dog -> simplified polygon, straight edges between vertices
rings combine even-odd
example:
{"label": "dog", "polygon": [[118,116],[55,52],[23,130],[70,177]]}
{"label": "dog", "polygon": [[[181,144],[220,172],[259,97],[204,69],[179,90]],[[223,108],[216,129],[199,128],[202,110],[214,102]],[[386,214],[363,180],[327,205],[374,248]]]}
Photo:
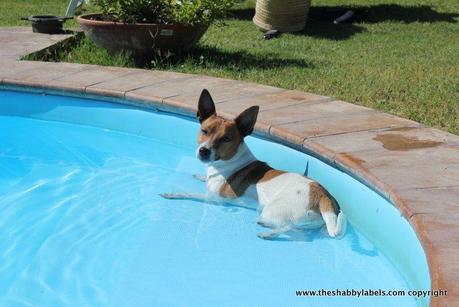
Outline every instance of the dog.
{"label": "dog", "polygon": [[[208,195],[192,194],[175,194],[171,193],[161,194],[162,197],[170,199],[191,199],[205,202],[217,199],[232,200],[248,197],[257,200],[259,205],[259,215],[258,224],[272,230],[258,234],[259,238],[268,239],[273,238],[291,230],[299,228],[317,228],[326,225],[327,231],[330,236],[339,238],[345,233],[346,219],[336,201],[324,187],[306,176],[274,169],[264,162],[257,160],[243,140],[253,132],[259,110],[259,106],[253,106],[245,110],[233,120],[226,119],[217,115],[214,101],[208,91],[204,89],[199,97],[197,117],[201,125],[198,139],[197,158],[206,164],[207,173],[205,177],[194,176],[206,182]],[[241,206],[241,201],[236,204]]]}

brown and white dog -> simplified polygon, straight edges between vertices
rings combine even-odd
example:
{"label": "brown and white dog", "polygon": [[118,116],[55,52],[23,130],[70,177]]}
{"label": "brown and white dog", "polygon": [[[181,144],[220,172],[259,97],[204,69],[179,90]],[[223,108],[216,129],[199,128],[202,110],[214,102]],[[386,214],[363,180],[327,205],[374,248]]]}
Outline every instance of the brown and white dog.
{"label": "brown and white dog", "polygon": [[228,120],[217,115],[214,103],[208,91],[204,89],[199,100],[197,116],[201,124],[201,128],[198,139],[199,145],[196,154],[199,159],[207,165],[207,175],[204,179],[207,184],[208,195],[184,194],[162,194],[163,197],[171,199],[193,199],[203,201],[212,200],[216,198],[235,199],[246,197],[254,198],[258,201],[260,214],[258,223],[273,230],[258,234],[262,238],[271,238],[295,228],[319,228],[325,223],[328,233],[332,237],[339,237],[344,234],[346,226],[346,219],[332,196],[318,183],[304,176],[294,173],[290,173],[274,169],[264,162],[258,161],[244,142],[244,138],[253,132],[259,109],[258,105],[250,107],[233,120]]}

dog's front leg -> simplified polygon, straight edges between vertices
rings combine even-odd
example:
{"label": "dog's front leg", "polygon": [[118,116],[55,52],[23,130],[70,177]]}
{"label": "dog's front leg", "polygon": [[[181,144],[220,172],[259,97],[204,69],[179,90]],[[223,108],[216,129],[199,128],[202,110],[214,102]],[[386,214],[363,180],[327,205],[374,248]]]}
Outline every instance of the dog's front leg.
{"label": "dog's front leg", "polygon": [[229,205],[227,204],[229,203],[222,199],[219,200],[212,196],[208,194],[188,193],[163,193],[158,195],[166,199],[175,200],[189,200],[204,203],[215,205]]}
{"label": "dog's front leg", "polygon": [[250,204],[246,204],[243,202],[238,202],[233,199],[216,198],[208,195],[209,194],[200,194],[178,193],[161,193],[160,196],[166,199],[175,200],[188,200],[205,203],[213,205],[222,206],[231,206],[244,208],[253,210],[256,208]]}
{"label": "dog's front leg", "polygon": [[194,178],[199,181],[206,182],[207,178],[207,176],[200,174],[194,174],[193,177]]}
{"label": "dog's front leg", "polygon": [[208,195],[204,194],[197,194],[183,193],[163,193],[158,195],[166,199],[183,200],[192,200],[201,202],[205,202],[209,201],[209,199]]}

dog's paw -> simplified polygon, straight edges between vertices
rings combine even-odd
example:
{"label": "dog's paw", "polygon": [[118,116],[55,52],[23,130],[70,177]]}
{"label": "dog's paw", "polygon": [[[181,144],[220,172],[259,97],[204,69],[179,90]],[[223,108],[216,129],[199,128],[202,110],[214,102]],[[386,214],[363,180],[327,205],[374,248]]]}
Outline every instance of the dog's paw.
{"label": "dog's paw", "polygon": [[259,225],[266,228],[273,228],[273,226],[261,220],[258,220],[257,223]]}
{"label": "dog's paw", "polygon": [[177,197],[177,195],[173,193],[161,193],[163,194],[158,194],[162,197],[166,199],[176,199]]}
{"label": "dog's paw", "polygon": [[269,240],[274,238],[278,235],[276,233],[270,232],[261,232],[263,233],[258,233],[257,236],[258,237],[265,240]]}
{"label": "dog's paw", "polygon": [[194,174],[193,177],[195,179],[199,181],[206,182],[207,178],[207,176],[198,174]]}
{"label": "dog's paw", "polygon": [[263,227],[266,227],[266,224],[262,221],[258,220],[257,223],[259,225]]}

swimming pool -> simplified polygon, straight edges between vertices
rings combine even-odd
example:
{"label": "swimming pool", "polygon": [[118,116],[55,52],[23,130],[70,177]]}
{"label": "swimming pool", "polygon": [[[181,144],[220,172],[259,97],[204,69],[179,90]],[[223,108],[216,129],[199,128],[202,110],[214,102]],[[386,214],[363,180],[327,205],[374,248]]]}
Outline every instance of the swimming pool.
{"label": "swimming pool", "polygon": [[294,234],[290,240],[263,241],[255,235],[263,229],[256,224],[257,211],[227,206],[216,206],[188,201],[166,201],[157,194],[165,192],[201,192],[205,190],[204,184],[193,179],[192,174],[204,173],[204,167],[194,156],[198,124],[186,118],[97,100],[3,90],[0,94],[0,226],[3,235],[0,244],[0,305],[84,306],[328,306],[335,304],[342,306],[412,306],[428,304],[428,298],[421,299],[405,296],[344,297],[340,296],[308,297],[296,296],[296,290],[389,290],[430,289],[430,282],[425,255],[415,234],[409,224],[388,201],[355,179],[317,159],[284,146],[253,137],[248,138],[247,142],[257,157],[278,168],[304,173],[319,181],[336,197],[351,222],[343,240],[330,239],[324,229]]}

